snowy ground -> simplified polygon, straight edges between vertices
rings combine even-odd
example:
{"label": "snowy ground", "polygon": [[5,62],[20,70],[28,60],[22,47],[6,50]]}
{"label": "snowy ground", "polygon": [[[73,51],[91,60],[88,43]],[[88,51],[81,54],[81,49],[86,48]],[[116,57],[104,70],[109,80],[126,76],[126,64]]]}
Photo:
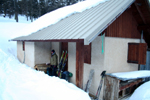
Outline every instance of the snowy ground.
{"label": "snowy ground", "polygon": [[51,77],[47,75],[42,72],[36,71],[27,66],[26,65],[19,62],[16,56],[16,42],[11,41],[10,43],[8,40],[17,36],[21,36],[21,34],[16,34],[18,29],[21,29],[30,23],[31,22],[26,22],[23,17],[19,17],[20,21],[21,22],[17,23],[12,19],[4,18],[1,15],[0,18],[0,66],[0,100],[90,100],[90,99],[87,93],[86,93],[82,90],[78,88],[73,84],[67,82],[67,81],[60,79],[56,77]]}

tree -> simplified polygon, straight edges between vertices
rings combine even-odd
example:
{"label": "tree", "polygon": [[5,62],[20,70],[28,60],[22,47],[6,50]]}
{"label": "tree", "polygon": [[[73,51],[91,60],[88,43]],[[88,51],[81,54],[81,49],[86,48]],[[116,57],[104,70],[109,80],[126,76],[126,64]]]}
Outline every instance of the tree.
{"label": "tree", "polygon": [[16,22],[18,22],[18,0],[14,0],[14,5],[15,17]]}
{"label": "tree", "polygon": [[30,20],[33,21],[33,18],[37,18],[47,13],[62,7],[64,6],[71,5],[78,2],[79,1],[85,1],[83,0],[0,0],[0,14],[4,14],[4,16],[9,16],[11,18],[12,15],[15,15],[15,19],[17,23],[19,21],[18,17],[19,13],[20,15],[24,15],[27,17],[27,21],[29,16],[30,18]]}

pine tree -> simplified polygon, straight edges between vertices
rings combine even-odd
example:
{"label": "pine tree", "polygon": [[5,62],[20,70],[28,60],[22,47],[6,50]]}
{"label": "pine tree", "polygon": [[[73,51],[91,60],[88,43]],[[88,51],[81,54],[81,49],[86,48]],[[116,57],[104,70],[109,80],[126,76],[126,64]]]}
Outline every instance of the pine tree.
{"label": "pine tree", "polygon": [[0,0],[0,14],[3,14],[4,12],[4,7],[3,9],[5,1],[6,0]]}
{"label": "pine tree", "polygon": [[18,0],[14,0],[14,5],[15,17],[16,22],[18,22]]}

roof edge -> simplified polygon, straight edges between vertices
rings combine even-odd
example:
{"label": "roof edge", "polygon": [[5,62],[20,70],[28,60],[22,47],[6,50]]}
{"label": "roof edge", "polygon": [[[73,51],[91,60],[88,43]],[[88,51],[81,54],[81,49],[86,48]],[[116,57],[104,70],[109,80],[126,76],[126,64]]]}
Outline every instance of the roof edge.
{"label": "roof edge", "polygon": [[11,41],[18,41],[31,42],[84,42],[84,39],[59,39],[45,40],[18,40],[12,39],[14,40],[8,40]]}

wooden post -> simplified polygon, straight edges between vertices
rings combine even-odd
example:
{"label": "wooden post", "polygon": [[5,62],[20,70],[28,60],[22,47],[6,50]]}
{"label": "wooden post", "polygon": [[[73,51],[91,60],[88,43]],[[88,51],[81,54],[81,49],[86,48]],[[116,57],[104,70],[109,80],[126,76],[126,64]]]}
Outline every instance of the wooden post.
{"label": "wooden post", "polygon": [[82,42],[76,42],[76,86],[82,89],[83,87],[83,75],[84,61],[84,43]]}

